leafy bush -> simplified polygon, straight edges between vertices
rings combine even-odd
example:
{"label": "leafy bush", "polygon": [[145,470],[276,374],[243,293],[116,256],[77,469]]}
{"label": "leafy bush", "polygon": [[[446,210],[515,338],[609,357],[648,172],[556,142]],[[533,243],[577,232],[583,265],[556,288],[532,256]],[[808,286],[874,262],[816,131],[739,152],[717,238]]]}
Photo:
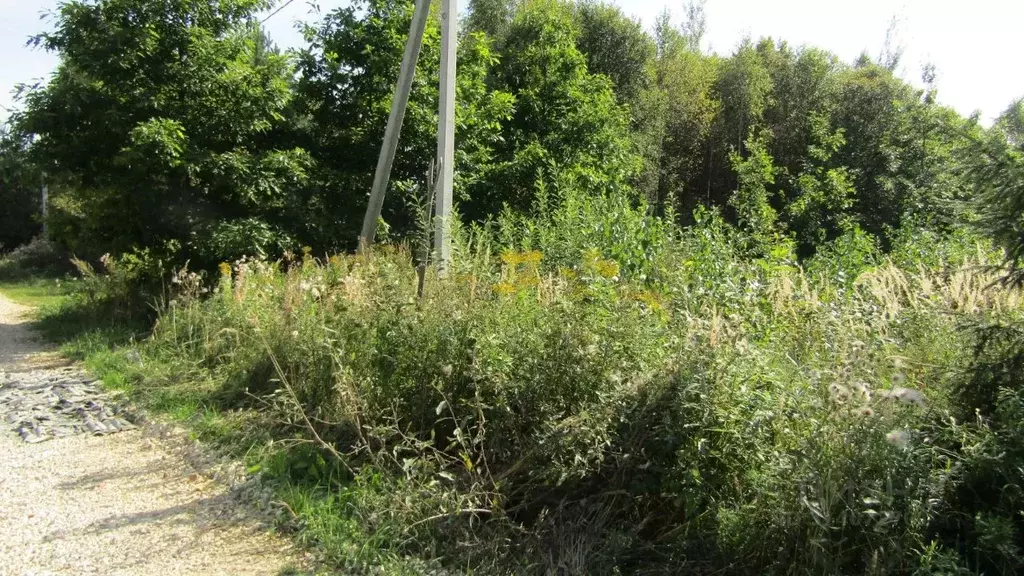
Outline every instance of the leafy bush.
{"label": "leafy bush", "polygon": [[70,270],[71,266],[65,251],[57,244],[47,239],[40,237],[36,237],[29,242],[14,249],[0,260],[0,278],[9,280],[21,278],[33,275],[57,275]]}
{"label": "leafy bush", "polygon": [[[610,7],[553,0],[476,4],[471,24],[501,36],[471,32],[460,42],[456,166],[455,259],[442,275],[401,246],[317,260],[354,242],[412,12],[410,0],[360,0],[303,29],[310,46],[289,58],[273,48],[253,20],[264,0],[149,3],[139,0],[63,2],[54,31],[35,39],[62,58],[51,84],[28,93],[0,159],[5,197],[26,198],[35,176],[12,167],[46,165],[56,186],[48,222],[52,235],[77,255],[77,293],[42,323],[48,332],[131,326],[122,340],[151,335],[122,378],[159,406],[240,418],[251,464],[276,479],[295,519],[340,562],[413,573],[440,568],[481,573],[571,574],[1021,572],[1022,301],[1020,102],[987,132],[865,59],[850,67],[821,51],[745,40],[729,58],[699,52],[704,17],[694,4],[681,31],[662,18],[653,39]],[[406,202],[390,202],[383,218],[397,237],[430,228],[428,203],[409,200],[434,146],[439,28],[427,29],[393,177]],[[42,242],[12,254],[10,269],[30,268],[54,256]],[[1003,252],[955,227],[974,215]],[[11,217],[18,242],[35,226],[30,203]],[[674,227],[677,207],[695,208],[689,229]],[[964,207],[972,175],[983,203]]]}
{"label": "leafy bush", "polygon": [[[686,230],[659,229],[638,209],[609,196],[575,200],[537,220],[509,220],[459,234],[457,258],[446,277],[429,273],[421,300],[409,252],[383,247],[372,253],[318,260],[307,254],[276,262],[248,258],[222,266],[211,297],[200,299],[198,279],[169,303],[143,353],[175,366],[138,384],[157,398],[187,390],[191,400],[215,408],[259,407],[260,436],[304,442],[262,464],[279,481],[308,533],[345,566],[397,562],[415,574],[437,564],[486,572],[594,574],[703,572],[746,573],[906,573],[946,566],[955,569],[1019,569],[1012,495],[972,501],[973,489],[1018,480],[998,454],[1019,450],[1012,393],[997,393],[998,421],[957,418],[965,405],[956,387],[978,339],[959,325],[976,318],[1020,316],[1020,294],[990,285],[978,263],[997,262],[1000,254],[976,250],[979,261],[899,268],[853,236],[816,256],[814,271],[803,272],[794,262],[792,243],[773,247],[761,259],[747,259],[744,238],[714,214],[697,214],[698,225]],[[646,252],[619,239],[636,231]],[[987,560],[966,552],[972,545],[991,552]]]}
{"label": "leafy bush", "polygon": [[[67,260],[72,271],[65,273],[63,288],[64,294],[57,304],[44,309],[37,327],[51,340],[68,341],[78,338],[89,339],[89,335],[97,336],[95,344],[105,347],[104,343],[113,345],[125,343],[148,333],[154,319],[166,300],[163,282],[167,264],[147,251],[138,251],[115,258],[106,253],[96,263],[73,257]],[[183,283],[195,295],[204,290],[199,275],[183,270],[174,274],[171,279],[176,285]],[[80,356],[87,350],[67,350],[72,356]]]}
{"label": "leafy bush", "polygon": [[27,139],[14,137],[6,125],[0,125],[0,204],[5,208],[0,214],[0,253],[10,251],[27,242],[40,233],[41,229],[40,206],[40,186],[42,179],[30,161],[29,149],[30,145]]}

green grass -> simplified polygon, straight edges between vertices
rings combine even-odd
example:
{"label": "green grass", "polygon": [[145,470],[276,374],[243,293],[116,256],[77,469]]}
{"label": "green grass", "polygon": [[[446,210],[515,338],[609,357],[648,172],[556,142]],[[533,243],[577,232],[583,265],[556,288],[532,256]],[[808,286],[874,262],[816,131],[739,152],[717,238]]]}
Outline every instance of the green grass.
{"label": "green grass", "polygon": [[[26,276],[0,282],[0,293],[20,304],[33,307],[34,326],[68,358],[81,361],[88,372],[100,379],[105,389],[122,393],[137,405],[159,418],[184,425],[194,438],[201,440],[211,448],[244,462],[251,473],[262,471],[269,481],[279,480],[278,498],[285,502],[293,502],[302,513],[303,523],[311,518],[316,528],[304,532],[296,541],[312,545],[320,542],[335,543],[340,538],[335,528],[341,520],[327,517],[337,512],[332,499],[320,493],[315,487],[296,484],[288,480],[307,457],[269,444],[259,424],[253,422],[255,412],[236,411],[224,412],[212,408],[209,395],[197,390],[194,381],[187,386],[174,386],[188,371],[182,359],[154,354],[140,355],[140,344],[147,332],[144,322],[127,322],[106,316],[101,308],[94,309],[76,296],[68,281],[34,276]],[[293,565],[281,570],[281,574],[311,575],[320,573],[302,570]],[[293,531],[282,524],[281,529]]]}
{"label": "green grass", "polygon": [[51,278],[30,277],[25,279],[0,281],[0,293],[20,304],[38,308],[55,307],[68,298],[70,291],[67,280]]}
{"label": "green grass", "polygon": [[[223,272],[211,296],[179,286],[153,327],[143,305],[116,299],[127,292],[116,278],[99,279],[84,293],[44,303],[37,325],[70,356],[153,415],[183,424],[195,437],[235,458],[272,487],[284,510],[281,527],[344,573],[425,574],[442,565],[474,573],[551,573],[555,565],[578,563],[575,574],[666,573],[914,573],[914,566],[972,566],[940,528],[994,550],[1016,538],[1017,507],[968,499],[1012,472],[988,471],[1019,443],[1003,440],[985,425],[944,417],[959,410],[955,393],[975,336],[962,326],[989,317],[1011,320],[1024,316],[1024,304],[1016,293],[987,290],[973,260],[942,267],[879,265],[869,258],[830,257],[805,271],[787,263],[741,258],[726,241],[695,234],[662,256],[663,287],[621,280],[619,264],[586,251],[577,267],[540,273],[541,252],[503,252],[500,268],[486,264],[446,278],[431,277],[423,299],[413,298],[413,273],[404,253],[333,258],[324,264],[308,258],[290,268],[254,261]],[[928,409],[902,405],[887,393],[908,388],[925,391]],[[863,518],[883,514],[906,522],[868,525]],[[317,444],[322,438],[345,456],[335,459]],[[1015,549],[1005,548],[1001,565],[1016,566]],[[949,504],[936,512],[919,504],[932,501]],[[895,432],[912,439],[899,446],[889,437]],[[964,517],[980,526],[959,528]]]}
{"label": "green grass", "polygon": [[120,322],[104,317],[102,309],[90,310],[82,301],[74,299],[74,280],[35,276],[25,276],[0,282],[0,293],[17,303],[34,308],[35,326],[48,341],[58,345],[62,354],[71,359],[82,361],[88,371],[102,380],[105,389],[129,394],[148,409],[173,421],[192,424],[197,436],[217,442],[238,438],[239,434],[231,420],[220,413],[204,407],[201,397],[192,390],[177,392],[166,387],[139,387],[146,378],[157,379],[180,368],[171,358],[166,362],[150,359],[144,364],[136,349],[136,344],[145,334],[145,326],[137,322]]}

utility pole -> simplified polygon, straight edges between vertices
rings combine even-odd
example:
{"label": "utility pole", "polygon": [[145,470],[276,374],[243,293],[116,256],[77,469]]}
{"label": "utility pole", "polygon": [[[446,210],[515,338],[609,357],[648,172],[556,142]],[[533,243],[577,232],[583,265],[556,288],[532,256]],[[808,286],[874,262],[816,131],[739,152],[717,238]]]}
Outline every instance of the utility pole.
{"label": "utility pole", "polygon": [[436,188],[435,217],[435,235],[434,242],[435,258],[439,268],[443,272],[450,260],[449,220],[452,203],[454,168],[455,85],[457,61],[458,21],[458,0],[441,0],[441,17],[442,39],[440,74],[438,134],[437,155],[441,170]]}
{"label": "utility pole", "polygon": [[373,243],[387,188],[404,117],[409,98],[417,60],[419,55],[430,6],[430,0],[417,0],[402,61],[399,79],[397,83],[381,150],[376,169],[371,193],[360,236],[360,249],[368,247]]}

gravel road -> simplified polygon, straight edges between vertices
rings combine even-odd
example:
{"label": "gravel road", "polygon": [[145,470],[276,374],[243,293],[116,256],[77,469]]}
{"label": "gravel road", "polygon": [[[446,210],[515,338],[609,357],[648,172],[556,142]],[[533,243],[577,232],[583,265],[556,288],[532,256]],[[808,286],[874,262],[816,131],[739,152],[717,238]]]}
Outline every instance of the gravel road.
{"label": "gravel road", "polygon": [[[64,575],[275,575],[304,563],[286,540],[267,532],[230,489],[193,465],[179,441],[153,431],[154,425],[99,436],[84,432],[29,444],[6,425],[0,428],[0,575],[23,576]],[[67,378],[66,363],[35,340],[25,319],[29,310],[0,295],[0,385],[56,377]]]}

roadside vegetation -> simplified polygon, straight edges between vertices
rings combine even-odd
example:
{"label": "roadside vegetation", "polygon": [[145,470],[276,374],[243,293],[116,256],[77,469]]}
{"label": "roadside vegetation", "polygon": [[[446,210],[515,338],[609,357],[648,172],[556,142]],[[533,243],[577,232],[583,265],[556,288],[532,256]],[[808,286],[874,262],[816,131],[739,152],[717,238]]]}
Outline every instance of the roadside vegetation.
{"label": "roadside vegetation", "polygon": [[[64,4],[54,31],[37,39],[63,59],[50,85],[28,92],[3,141],[0,196],[29,202],[43,165],[53,186],[48,239],[29,243],[0,260],[0,292],[40,307],[39,328],[103,380],[148,409],[187,424],[196,436],[233,454],[277,489],[281,525],[344,574],[1013,574],[1024,571],[1024,413],[1020,219],[1024,211],[1024,106],[1017,102],[989,129],[936,103],[934,85],[921,92],[895,76],[897,50],[846,64],[824,51],[767,40],[743,42],[730,56],[702,52],[703,12],[693,3],[680,27],[666,15],[651,34],[611,6],[586,2],[472,2],[460,46],[458,204],[451,265],[443,274],[426,257],[432,227],[422,174],[432,151],[438,34],[428,30],[379,247],[352,253],[411,11],[408,2],[371,0],[332,12],[305,28],[309,47],[286,55],[275,49],[255,22],[261,2],[105,0]],[[10,233],[9,245],[25,244],[39,229],[31,212]]]}

